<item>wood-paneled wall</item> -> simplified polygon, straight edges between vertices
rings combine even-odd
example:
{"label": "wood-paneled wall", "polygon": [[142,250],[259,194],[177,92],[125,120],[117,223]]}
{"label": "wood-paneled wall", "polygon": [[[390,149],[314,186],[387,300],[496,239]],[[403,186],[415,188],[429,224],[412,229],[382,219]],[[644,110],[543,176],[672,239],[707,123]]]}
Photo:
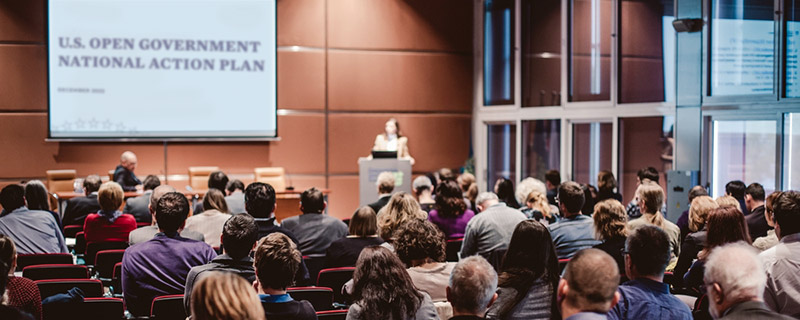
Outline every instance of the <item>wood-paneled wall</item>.
{"label": "wood-paneled wall", "polygon": [[[103,175],[115,166],[122,151],[131,149],[140,157],[136,174],[185,175],[189,166],[215,165],[231,175],[245,177],[261,166],[283,166],[298,189],[314,186],[331,188],[330,213],[339,217],[349,217],[358,204],[357,183],[357,157],[368,155],[375,135],[381,132],[386,119],[396,116],[409,140],[410,151],[417,160],[414,172],[432,171],[440,167],[460,167],[469,155],[472,100],[472,2],[460,0],[278,0],[278,130],[281,140],[272,142],[169,143],[166,147],[161,143],[88,143],[46,142],[47,122],[45,0],[0,0],[0,163],[0,185],[43,177],[47,169],[77,169],[79,176],[95,173]],[[169,183],[182,190],[187,181],[172,179]]]}

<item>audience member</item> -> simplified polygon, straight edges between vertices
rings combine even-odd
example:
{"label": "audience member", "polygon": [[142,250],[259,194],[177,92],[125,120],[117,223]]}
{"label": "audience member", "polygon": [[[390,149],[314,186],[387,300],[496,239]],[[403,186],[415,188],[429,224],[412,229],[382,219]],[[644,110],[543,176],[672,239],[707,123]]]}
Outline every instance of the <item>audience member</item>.
{"label": "audience member", "polygon": [[707,228],[706,223],[710,214],[719,207],[717,204],[710,196],[698,196],[691,202],[688,225],[691,231],[684,239],[681,245],[681,251],[673,272],[678,279],[682,279],[702,250],[706,247],[707,235]]}
{"label": "audience member", "polygon": [[495,293],[498,283],[498,279],[497,274],[494,269],[486,260],[479,256],[472,256],[460,261],[453,270],[449,278],[448,285],[446,289],[447,295],[447,300],[451,303],[453,310],[453,317],[449,320],[463,320],[482,319],[487,310],[497,298],[497,293]]}
{"label": "audience member", "polygon": [[462,258],[477,254],[481,255],[485,258],[489,258],[492,253],[499,250],[506,250],[512,234],[518,223],[526,219],[525,215],[518,210],[511,208],[500,202],[496,194],[489,192],[482,192],[476,199],[476,205],[481,213],[477,215],[467,223],[460,253]]}
{"label": "audience member", "polygon": [[353,295],[354,302],[350,307],[346,319],[377,319],[394,320],[417,319],[439,319],[437,312],[429,295],[416,289],[403,264],[397,256],[388,249],[380,246],[365,247],[359,257],[353,277],[354,284]]}
{"label": "audience member", "polygon": [[101,185],[98,194],[98,199],[100,206],[100,210],[96,213],[90,214],[86,217],[83,229],[85,234],[85,239],[87,243],[104,242],[126,242],[129,238],[129,233],[137,228],[136,221],[132,215],[128,214],[124,214],[119,210],[124,200],[124,192],[120,185],[116,182],[110,181]]}
{"label": "audience member", "polygon": [[521,207],[515,197],[514,184],[510,179],[505,178],[501,178],[496,181],[494,188],[494,191],[498,198],[508,206],[515,209],[519,209]]}
{"label": "audience member", "polygon": [[193,303],[192,320],[265,320],[265,313],[257,294],[248,282],[232,273],[214,271],[199,281],[196,289],[191,296]]}
{"label": "audience member", "polygon": [[39,210],[29,210],[25,205],[24,188],[16,184],[12,184],[3,188],[0,192],[0,202],[5,212],[0,218],[0,234],[4,234],[13,240],[19,254],[54,253],[68,253],[63,235],[54,217],[48,212]]}
{"label": "audience member", "polygon": [[244,191],[245,187],[242,181],[236,179],[228,182],[226,188],[226,195],[225,200],[231,214],[237,214],[246,213],[244,195]]}
{"label": "audience member", "polygon": [[664,192],[660,185],[651,181],[644,181],[638,187],[636,193],[641,214],[640,219],[629,220],[628,225],[629,231],[645,225],[653,225],[659,227],[669,236],[670,244],[671,259],[675,259],[679,256],[681,247],[680,230],[675,224],[670,221],[665,219],[661,210],[664,203]]}
{"label": "audience member", "polygon": [[765,302],[773,311],[796,318],[800,316],[800,263],[800,192],[794,191],[786,191],[777,196],[773,203],[773,213],[775,221],[775,230],[780,242],[775,246],[761,253],[760,256],[764,263],[767,276],[767,282],[764,298]]}
{"label": "audience member", "polygon": [[434,207],[435,201],[433,198],[433,187],[432,183],[428,177],[424,176],[420,176],[413,180],[412,186],[412,190],[422,210],[426,212],[430,212]]}
{"label": "audience member", "polygon": [[250,256],[250,252],[255,248],[258,233],[258,229],[253,218],[249,215],[245,214],[231,216],[224,224],[221,236],[221,243],[225,246],[222,254],[214,258],[208,264],[192,267],[189,272],[186,278],[184,297],[184,304],[187,312],[191,311],[190,303],[194,286],[196,282],[214,271],[223,271],[227,273],[235,274],[251,283],[255,280],[255,273],[253,265],[253,260]]}
{"label": "audience member", "polygon": [[300,253],[289,237],[282,233],[276,232],[268,235],[259,242],[256,248],[254,262],[254,266],[257,280],[253,285],[257,291],[266,316],[269,320],[278,319],[295,320],[318,319],[313,306],[307,301],[295,301],[285,290],[294,283],[293,278],[298,272],[302,258]]}
{"label": "audience member", "polygon": [[467,224],[475,215],[473,211],[467,208],[467,204],[463,197],[463,193],[457,184],[454,180],[444,180],[437,188],[435,203],[435,208],[429,212],[428,219],[441,229],[447,239],[463,238],[465,229]]}
{"label": "audience member", "polygon": [[[3,320],[28,320],[41,319],[41,317],[37,317],[35,318],[28,313],[20,310],[16,307],[11,305],[6,301],[2,301],[5,299],[0,299],[0,316],[2,316]],[[9,282],[9,273],[13,272],[10,268],[8,262],[0,260],[0,297],[4,297],[9,293],[6,289]]]}
{"label": "audience member", "polygon": [[559,184],[556,201],[562,214],[563,218],[559,221],[548,226],[550,232],[553,239],[559,259],[566,259],[570,258],[578,251],[582,249],[589,248],[600,243],[594,236],[592,218],[580,212],[585,200],[585,195],[579,184],[570,181]]}
{"label": "audience member", "polygon": [[617,187],[617,181],[614,176],[612,172],[607,170],[603,170],[598,173],[597,181],[598,185],[597,201],[598,203],[604,200],[608,199],[612,199],[616,200],[621,203],[622,201],[622,195],[616,191]]}
{"label": "audience member", "polygon": [[[17,258],[16,247],[13,240],[10,237],[0,234],[0,266],[0,272],[8,276],[5,288],[5,299],[2,299],[3,295],[0,289],[0,302],[5,305],[18,309],[31,315],[36,319],[42,319],[42,301],[38,287],[33,281],[27,278],[14,276],[14,271],[17,266]],[[0,311],[0,317],[4,315]]]}
{"label": "audience member", "polygon": [[[579,252],[569,261],[565,269],[563,278],[559,282],[557,293],[559,305],[561,312],[561,319],[578,320],[587,320],[606,319],[606,314],[617,305],[621,295],[617,291],[619,280],[619,274],[612,268],[607,268],[614,263],[612,257],[598,249],[587,249]],[[645,319],[669,319],[667,318],[641,318]]]}
{"label": "audience member", "polygon": [[489,319],[547,319],[560,318],[556,298],[556,292],[559,280],[558,260],[549,231],[544,225],[532,220],[526,220],[519,223],[514,231],[503,261],[501,265],[497,292],[498,296],[494,304],[490,306],[486,316]]}
{"label": "audience member", "polygon": [[754,240],[753,245],[756,248],[762,251],[766,250],[773,247],[779,243],[779,240],[774,229],[775,225],[773,204],[774,204],[776,198],[782,193],[779,191],[771,193],[766,199],[765,206],[765,218],[770,228],[767,232],[767,235]]}
{"label": "audience member", "polygon": [[704,266],[706,259],[713,249],[728,243],[743,241],[750,245],[751,242],[744,217],[738,209],[738,207],[720,207],[712,211],[709,215],[707,221],[707,233],[705,247],[699,252],[698,257],[684,277],[684,285],[689,288],[693,289],[697,292],[702,292],[706,291],[702,287]]}
{"label": "audience member", "polygon": [[546,192],[548,200],[551,205],[558,206],[557,201],[556,203],[556,198],[558,194],[558,188],[561,183],[561,176],[559,170],[548,170],[545,174],[545,178]]}
{"label": "audience member", "polygon": [[745,199],[746,187],[745,183],[739,180],[735,180],[727,183],[725,187],[726,195],[735,198],[738,203],[740,211],[745,215],[750,214],[745,203]]}
{"label": "audience member", "polygon": [[368,246],[379,245],[384,242],[377,234],[377,218],[375,212],[368,206],[362,206],[352,217],[348,226],[348,231],[349,235],[333,242],[327,249],[324,268],[350,267],[354,266],[362,249]]}
{"label": "audience member", "polygon": [[[641,184],[647,180],[651,181],[657,184],[659,183],[659,172],[655,168],[651,167],[641,168],[637,173],[637,182],[636,187],[638,188]],[[639,218],[642,214],[638,202],[638,198],[634,196],[634,199],[630,201],[626,208],[627,213],[630,221]],[[665,206],[662,210],[662,214],[666,212]]]}
{"label": "audience member", "polygon": [[478,194],[478,189],[477,184],[475,180],[475,176],[471,173],[467,172],[463,172],[457,179],[457,182],[462,190],[464,199],[468,202],[468,208],[472,209],[475,208],[475,200]]}
{"label": "audience member", "polygon": [[740,205],[738,201],[733,197],[729,195],[725,195],[727,196],[721,196],[716,198],[715,201],[719,206],[720,207],[734,207],[738,209],[740,209]]}
{"label": "audience member", "polygon": [[[152,225],[138,228],[130,232],[128,240],[130,246],[140,243],[146,242],[154,238],[159,231],[159,229],[155,217],[158,200],[165,194],[177,191],[173,187],[166,185],[162,185],[155,188],[151,194],[148,206],[149,212],[150,210]],[[202,233],[195,232],[184,228],[180,230],[180,235],[181,237],[198,241],[204,241],[204,237]]]}
{"label": "audience member", "polygon": [[[691,312],[687,305],[670,293],[668,284],[663,283],[664,272],[670,259],[670,238],[662,229],[651,225],[644,225],[633,230],[628,237],[625,250],[625,263],[627,276],[630,280],[619,286],[620,302],[609,311],[608,317],[612,319],[692,319]],[[585,281],[591,281],[588,277]]]}
{"label": "audience member", "polygon": [[44,184],[39,180],[31,180],[24,184],[25,192],[25,201],[29,210],[37,210],[49,212],[54,218],[58,224],[59,228],[63,230],[63,226],[59,214],[52,210],[50,204],[50,195]]}
{"label": "audience member", "polygon": [[231,216],[222,191],[215,189],[209,189],[203,199],[203,206],[205,210],[186,219],[186,223],[184,229],[194,231],[203,234],[206,243],[211,246],[216,248],[220,248],[220,237],[222,233],[224,224]]}
{"label": "audience member", "polygon": [[132,246],[125,250],[122,261],[122,289],[126,307],[133,316],[144,316],[149,314],[152,300],[158,296],[184,293],[186,278],[192,267],[205,264],[212,260],[216,256],[216,252],[205,243],[181,237],[178,232],[185,223],[189,210],[189,203],[183,194],[176,192],[171,192],[165,194],[158,199],[155,218],[160,232],[151,240]]}
{"label": "audience member", "polygon": [[[221,171],[215,171],[210,173],[207,183],[208,190],[215,189],[222,192],[224,196],[229,179],[225,173]],[[201,213],[206,209],[203,205],[203,200],[194,205],[193,212],[195,214]]]}
{"label": "audience member", "polygon": [[113,175],[113,181],[118,183],[122,187],[124,191],[137,191],[137,186],[143,183],[138,179],[134,173],[134,171],[137,165],[137,157],[132,151],[124,151],[120,158],[120,164],[115,169]]}
{"label": "audience member", "polygon": [[747,222],[751,239],[756,239],[767,235],[767,231],[771,229],[765,217],[765,192],[763,186],[758,183],[752,183],[747,188],[745,192],[745,205],[746,209],[749,213],[746,217]]}
{"label": "audience member", "polygon": [[691,231],[689,228],[689,215],[691,204],[696,197],[703,196],[708,196],[707,191],[702,186],[698,185],[690,189],[688,193],[688,198],[689,206],[679,217],[676,224],[679,228],[681,232],[680,238],[682,242]]}
{"label": "audience member", "polygon": [[581,213],[585,215],[591,216],[594,212],[594,206],[596,203],[596,193],[594,190],[594,186],[587,184],[581,184],[580,186],[584,193],[584,204],[581,209]]}
{"label": "audience member", "polygon": [[84,225],[85,219],[88,214],[97,212],[100,208],[97,196],[97,191],[99,190],[101,183],[100,177],[96,175],[88,175],[83,181],[83,186],[84,196],[75,197],[67,200],[62,220],[63,226],[72,225]]}
{"label": "audience member", "polygon": [[300,196],[300,209],[304,214],[283,219],[282,226],[290,231],[297,237],[299,249],[303,255],[322,257],[332,242],[344,237],[348,234],[348,226],[339,219],[323,213],[327,204],[321,191],[313,187],[304,191]]}
{"label": "audience member", "polygon": [[160,179],[154,175],[147,175],[143,182],[143,187],[144,191],[143,194],[136,197],[127,199],[123,212],[133,215],[138,223],[152,223],[152,216],[149,209],[150,198],[154,189],[161,185]]}
{"label": "audience member", "polygon": [[390,172],[381,172],[378,176],[376,181],[377,189],[379,194],[379,198],[375,202],[368,204],[375,212],[379,214],[381,209],[386,206],[390,199],[396,183],[394,173]]}
{"label": "audience member", "polygon": [[516,188],[515,193],[515,197],[518,202],[522,205],[524,205],[526,201],[528,196],[533,192],[537,192],[546,195],[547,191],[545,184],[541,181],[537,179],[531,177],[527,177],[519,182]]}
{"label": "audience member", "polygon": [[755,319],[792,319],[791,317],[780,315],[767,308],[762,299],[767,279],[760,260],[752,247],[744,243],[731,243],[714,249],[707,259],[704,275],[704,281],[708,296],[710,314],[716,319],[740,319],[744,320]]}
{"label": "audience member", "polygon": [[420,208],[418,203],[411,195],[404,192],[398,192],[392,196],[382,211],[378,213],[377,220],[379,234],[382,239],[390,243],[393,241],[393,232],[408,221],[420,219],[422,220],[427,219],[427,214]]}
{"label": "audience member", "polygon": [[395,233],[395,251],[400,259],[405,265],[415,287],[419,290],[428,294],[434,302],[447,300],[445,289],[447,285],[452,271],[455,266],[455,262],[445,262],[445,236],[431,221],[421,220],[413,220],[401,226]]}
{"label": "audience member", "polygon": [[531,191],[525,200],[526,207],[521,210],[526,216],[529,219],[533,219],[546,225],[557,222],[557,218],[554,213],[546,197],[546,195],[537,191]]}
{"label": "audience member", "polygon": [[594,246],[594,248],[599,249],[607,253],[616,261],[621,277],[625,281],[625,268],[624,259],[622,253],[624,249],[628,231],[626,226],[627,222],[627,215],[624,206],[617,199],[610,198],[599,202],[595,205],[593,218],[594,232],[597,239],[603,241],[602,243]]}

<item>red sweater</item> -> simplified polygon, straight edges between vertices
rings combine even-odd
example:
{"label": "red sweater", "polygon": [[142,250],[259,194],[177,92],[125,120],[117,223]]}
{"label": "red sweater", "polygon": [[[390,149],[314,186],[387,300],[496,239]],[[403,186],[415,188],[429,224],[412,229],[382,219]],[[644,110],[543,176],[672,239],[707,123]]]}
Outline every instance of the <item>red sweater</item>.
{"label": "red sweater", "polygon": [[87,243],[100,242],[112,242],[116,241],[121,242],[127,242],[129,239],[129,233],[137,228],[136,222],[134,216],[127,214],[123,214],[120,216],[112,223],[106,218],[96,213],[87,216],[84,225],[84,229],[85,238]]}

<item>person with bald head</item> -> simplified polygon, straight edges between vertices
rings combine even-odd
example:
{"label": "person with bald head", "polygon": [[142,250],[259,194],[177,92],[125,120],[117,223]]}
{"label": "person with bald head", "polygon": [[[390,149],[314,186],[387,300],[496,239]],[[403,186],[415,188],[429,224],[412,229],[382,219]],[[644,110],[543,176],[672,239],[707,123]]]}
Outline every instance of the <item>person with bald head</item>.
{"label": "person with bald head", "polygon": [[115,169],[113,176],[113,180],[118,183],[122,187],[124,191],[136,191],[138,186],[143,183],[138,179],[134,173],[134,171],[137,165],[137,157],[132,151],[126,151],[121,154],[120,163]]}
{"label": "person with bald head", "polygon": [[617,290],[620,277],[617,268],[611,267],[616,263],[614,259],[602,250],[590,248],[579,251],[571,258],[566,267],[562,278],[559,283],[557,293],[562,319],[579,320],[606,319],[606,313],[618,303],[620,296]]}
{"label": "person with bald head", "polygon": [[[160,198],[165,194],[176,191],[172,186],[166,185],[160,185],[153,190],[150,196],[150,201],[148,208],[152,218],[152,225],[139,228],[130,232],[129,235],[129,244],[132,245],[148,241],[154,238],[155,235],[159,232],[157,223],[155,217],[157,204]],[[180,232],[180,236],[186,238],[199,241],[204,241],[204,237],[202,233],[183,229]]]}

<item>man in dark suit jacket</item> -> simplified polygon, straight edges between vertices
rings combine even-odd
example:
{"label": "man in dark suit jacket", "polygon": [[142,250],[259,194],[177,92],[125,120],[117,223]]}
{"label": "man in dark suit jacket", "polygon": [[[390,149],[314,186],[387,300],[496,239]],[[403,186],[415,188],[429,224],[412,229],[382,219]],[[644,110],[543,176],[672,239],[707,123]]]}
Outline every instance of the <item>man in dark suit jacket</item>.
{"label": "man in dark suit jacket", "polygon": [[379,199],[372,203],[367,205],[374,210],[376,214],[388,203],[392,195],[393,190],[395,186],[395,178],[394,173],[390,172],[383,172],[379,174],[376,182],[378,190],[379,195]]}
{"label": "man in dark suit jacket", "polygon": [[118,183],[122,187],[124,191],[136,191],[136,187],[142,183],[136,176],[133,171],[134,171],[137,165],[137,159],[135,154],[130,151],[126,151],[121,155],[120,164],[116,168],[113,175],[113,180]]}
{"label": "man in dark suit jacket", "polygon": [[144,192],[142,195],[132,198],[127,199],[123,212],[133,215],[137,222],[141,222],[152,223],[152,216],[149,209],[150,199],[154,189],[160,185],[160,179],[154,175],[148,175],[143,182]]}
{"label": "man in dark suit jacket", "polygon": [[765,215],[765,192],[763,186],[758,183],[752,183],[746,188],[745,195],[745,205],[750,213],[745,217],[748,227],[751,239],[754,240],[760,237],[766,236],[771,227],[767,223]]}
{"label": "man in dark suit jacket", "polygon": [[62,221],[64,226],[71,225],[84,225],[84,220],[88,214],[98,212],[100,208],[98,200],[97,193],[101,184],[101,180],[99,176],[95,175],[90,175],[83,180],[83,187],[85,196],[72,198],[67,201]]}

